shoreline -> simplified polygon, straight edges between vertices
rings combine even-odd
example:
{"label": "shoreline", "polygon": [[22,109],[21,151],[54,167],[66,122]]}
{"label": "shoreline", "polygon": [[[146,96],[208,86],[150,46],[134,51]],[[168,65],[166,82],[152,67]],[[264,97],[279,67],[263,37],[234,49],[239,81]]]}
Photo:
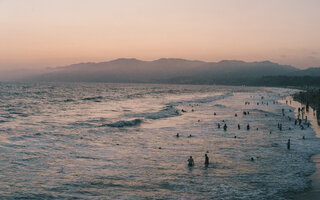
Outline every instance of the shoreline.
{"label": "shoreline", "polygon": [[296,200],[318,200],[320,197],[320,154],[316,154],[311,157],[311,162],[314,162],[316,165],[316,169],[314,173],[308,177],[310,179],[311,183],[311,188],[301,193],[294,195],[293,199]]}
{"label": "shoreline", "polygon": [[[300,192],[296,194],[291,197],[293,200],[318,200],[320,197],[320,154],[315,154],[310,157],[310,162],[312,162],[316,164],[314,173],[309,176],[308,177],[311,183],[310,182],[311,187],[302,192]],[[313,113],[313,110],[318,110],[315,112],[319,112],[317,106],[314,102],[305,102],[305,98],[301,98],[301,94],[305,95],[309,92],[308,91],[304,93],[300,93],[292,95],[291,98],[295,101],[306,107],[306,104],[308,103],[312,104],[310,106]],[[309,117],[310,122],[315,133],[315,138],[320,138],[320,126],[317,122],[316,116],[315,116],[312,121]],[[297,109],[296,105],[294,107]]]}

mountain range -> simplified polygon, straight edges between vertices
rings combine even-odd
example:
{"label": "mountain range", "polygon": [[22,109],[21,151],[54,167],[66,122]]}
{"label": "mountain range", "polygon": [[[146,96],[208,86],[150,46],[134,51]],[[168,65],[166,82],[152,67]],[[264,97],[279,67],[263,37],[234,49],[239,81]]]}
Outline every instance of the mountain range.
{"label": "mountain range", "polygon": [[303,70],[287,65],[282,65],[268,61],[256,62],[247,62],[235,60],[225,60],[218,62],[207,62],[195,60],[189,60],[173,58],[163,58],[152,61],[144,61],[131,58],[122,58],[110,61],[95,63],[92,62],[75,64],[61,67],[51,68],[39,75],[28,76],[27,80],[40,81],[96,82],[112,82],[135,83],[166,83],[189,84],[215,84],[238,85],[270,85],[267,81],[271,81],[272,77],[279,79],[279,77],[306,77],[313,79],[320,77],[320,68],[310,68]]}

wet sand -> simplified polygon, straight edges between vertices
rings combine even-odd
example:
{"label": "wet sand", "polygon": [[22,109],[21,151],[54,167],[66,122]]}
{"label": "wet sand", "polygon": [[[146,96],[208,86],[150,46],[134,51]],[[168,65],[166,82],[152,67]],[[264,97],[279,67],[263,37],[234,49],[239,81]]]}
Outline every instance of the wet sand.
{"label": "wet sand", "polygon": [[315,155],[311,158],[313,163],[315,161],[317,170],[310,176],[311,181],[311,190],[308,191],[301,194],[296,195],[293,199],[296,200],[319,200],[320,198],[320,154],[316,155]]}
{"label": "wet sand", "polygon": [[[317,154],[311,157],[311,161],[315,163],[316,165],[316,171],[309,177],[311,181],[311,189],[308,189],[306,192],[300,193],[294,196],[293,197],[294,200],[319,200],[320,198],[320,154]],[[313,113],[313,109],[311,107],[310,110],[309,115],[307,112],[306,114],[311,123],[312,127],[316,134],[316,138],[320,138],[320,127],[317,123],[317,119],[316,118],[312,113]],[[290,105],[296,108],[296,109],[299,107],[306,106],[296,101],[292,101],[292,105]],[[290,101],[293,98],[289,98]]]}

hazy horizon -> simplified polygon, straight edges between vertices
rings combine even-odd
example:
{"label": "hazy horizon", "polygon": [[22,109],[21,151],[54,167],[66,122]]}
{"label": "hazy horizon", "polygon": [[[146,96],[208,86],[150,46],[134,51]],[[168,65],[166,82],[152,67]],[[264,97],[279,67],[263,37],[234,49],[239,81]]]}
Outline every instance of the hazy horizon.
{"label": "hazy horizon", "polygon": [[146,0],[134,1],[125,0],[115,1],[56,0],[58,1],[40,0],[19,1],[15,0],[0,0],[0,43],[0,70],[19,68],[30,68],[37,69],[67,65],[84,62],[99,62],[122,58],[136,58],[142,60],[155,60],[159,58],[169,57],[216,62],[223,60],[243,60],[249,62],[267,60],[300,68],[320,67],[320,26],[317,25],[320,18],[319,8],[320,2],[315,0],[299,1],[300,0],[264,1],[245,0],[241,1],[231,0],[226,1],[212,0],[203,0],[199,1],[191,0],[158,0],[150,1]]}

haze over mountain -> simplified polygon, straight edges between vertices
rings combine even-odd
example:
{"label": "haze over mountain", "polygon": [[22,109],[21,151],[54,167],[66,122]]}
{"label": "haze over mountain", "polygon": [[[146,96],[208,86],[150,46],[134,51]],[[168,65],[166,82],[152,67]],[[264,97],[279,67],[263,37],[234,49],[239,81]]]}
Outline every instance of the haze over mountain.
{"label": "haze over mountain", "polygon": [[152,61],[143,61],[132,58],[130,59],[123,59],[112,60],[108,62],[92,63],[82,63],[51,69],[52,71],[39,76],[34,77],[34,80],[47,81],[63,81],[116,82],[167,82],[186,81],[191,79],[200,81],[205,79],[236,78],[249,78],[265,76],[283,75],[295,72],[299,70],[291,66],[285,65],[281,65],[267,61],[261,62],[248,62],[232,60],[226,60],[218,62],[208,62],[193,60],[188,60],[172,58],[164,58]]}
{"label": "haze over mountain", "polygon": [[[152,61],[144,61],[133,58],[122,58],[105,62],[93,63],[95,62],[82,63],[53,68],[49,68],[45,71],[38,72],[35,75],[33,71],[20,71],[15,78],[19,80],[38,81],[83,82],[112,82],[135,83],[166,83],[189,84],[215,84],[238,85],[270,85],[271,80],[270,77],[289,77],[306,77],[304,76],[320,77],[320,68],[311,68],[303,70],[287,65],[282,65],[268,61],[256,62],[247,62],[236,60],[225,60],[218,62],[208,62],[196,60],[189,60],[174,58],[163,58]],[[279,83],[279,78],[276,79]]]}

